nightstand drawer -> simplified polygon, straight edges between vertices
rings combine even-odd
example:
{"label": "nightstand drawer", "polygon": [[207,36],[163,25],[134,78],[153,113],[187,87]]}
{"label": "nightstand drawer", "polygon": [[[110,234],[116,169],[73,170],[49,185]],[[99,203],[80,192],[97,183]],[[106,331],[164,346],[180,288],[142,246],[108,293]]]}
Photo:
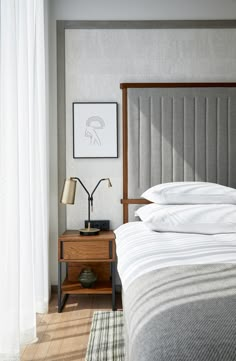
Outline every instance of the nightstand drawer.
{"label": "nightstand drawer", "polygon": [[90,260],[109,259],[109,242],[105,241],[99,241],[101,242],[93,241],[87,241],[83,242],[83,241],[78,242],[74,241],[68,242],[63,242],[63,258],[67,260],[79,260],[77,259],[84,260]]}

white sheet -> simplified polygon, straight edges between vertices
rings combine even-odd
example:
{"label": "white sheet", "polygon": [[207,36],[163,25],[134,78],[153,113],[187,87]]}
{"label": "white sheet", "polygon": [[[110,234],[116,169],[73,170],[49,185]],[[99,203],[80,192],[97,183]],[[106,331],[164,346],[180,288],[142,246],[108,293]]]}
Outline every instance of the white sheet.
{"label": "white sheet", "polygon": [[121,226],[115,230],[118,261],[118,271],[121,278],[123,289],[126,290],[133,281],[142,275],[156,269],[172,266],[194,264],[225,263],[236,263],[236,234],[221,234],[211,235],[167,232],[163,233],[151,231],[141,222],[131,222]]}

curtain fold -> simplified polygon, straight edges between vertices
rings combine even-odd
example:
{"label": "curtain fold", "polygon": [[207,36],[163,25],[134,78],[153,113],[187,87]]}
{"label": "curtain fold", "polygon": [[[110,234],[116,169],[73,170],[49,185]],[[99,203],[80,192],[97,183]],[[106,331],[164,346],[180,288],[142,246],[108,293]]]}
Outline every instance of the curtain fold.
{"label": "curtain fold", "polygon": [[48,155],[46,114],[45,67],[44,10],[44,0],[1,0],[0,25],[0,226],[0,250],[1,254],[0,271],[0,285],[1,289],[0,306],[0,361],[12,361],[19,360],[20,344],[36,341],[36,312],[47,312],[48,306]]}

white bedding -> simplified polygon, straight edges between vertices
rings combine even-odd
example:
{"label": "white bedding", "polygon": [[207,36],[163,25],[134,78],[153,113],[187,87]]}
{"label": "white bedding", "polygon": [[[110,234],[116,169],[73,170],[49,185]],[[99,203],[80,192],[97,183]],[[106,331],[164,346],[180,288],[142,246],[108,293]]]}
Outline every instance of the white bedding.
{"label": "white bedding", "polygon": [[194,264],[227,263],[236,263],[236,233],[225,234],[206,235],[202,234],[165,232],[165,233],[151,231],[141,222],[131,222],[121,226],[115,230],[118,261],[118,271],[121,278],[123,289],[126,290],[133,281],[142,275],[156,269],[172,266]]}
{"label": "white bedding", "polygon": [[153,203],[139,208],[135,213],[146,224],[148,228],[154,231],[167,232],[197,233],[206,234],[231,233],[236,233],[236,206],[232,204],[203,204],[171,205],[161,205]]}
{"label": "white bedding", "polygon": [[236,204],[236,190],[232,188],[218,184],[214,183],[206,182],[195,182],[197,181],[189,182],[186,181],[182,182],[175,182],[165,183],[159,184],[148,189],[140,196],[152,202],[160,204],[227,204]]}

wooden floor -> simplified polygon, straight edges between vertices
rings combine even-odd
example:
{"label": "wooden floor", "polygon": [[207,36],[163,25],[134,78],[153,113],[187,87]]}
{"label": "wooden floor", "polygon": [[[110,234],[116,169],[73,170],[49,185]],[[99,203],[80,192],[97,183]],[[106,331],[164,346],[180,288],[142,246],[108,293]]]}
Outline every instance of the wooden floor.
{"label": "wooden floor", "polygon": [[[111,295],[91,295],[93,296],[81,295],[78,296],[70,295],[66,305],[62,313],[57,313],[57,300],[56,295],[53,295],[50,305],[49,314],[38,315],[37,324],[37,330],[38,342],[34,344],[29,345],[22,349],[21,356],[21,361],[42,361],[46,360],[51,361],[84,361],[91,324],[93,312],[97,310],[111,310]],[[116,304],[119,310],[121,307],[121,301],[119,296]]]}

